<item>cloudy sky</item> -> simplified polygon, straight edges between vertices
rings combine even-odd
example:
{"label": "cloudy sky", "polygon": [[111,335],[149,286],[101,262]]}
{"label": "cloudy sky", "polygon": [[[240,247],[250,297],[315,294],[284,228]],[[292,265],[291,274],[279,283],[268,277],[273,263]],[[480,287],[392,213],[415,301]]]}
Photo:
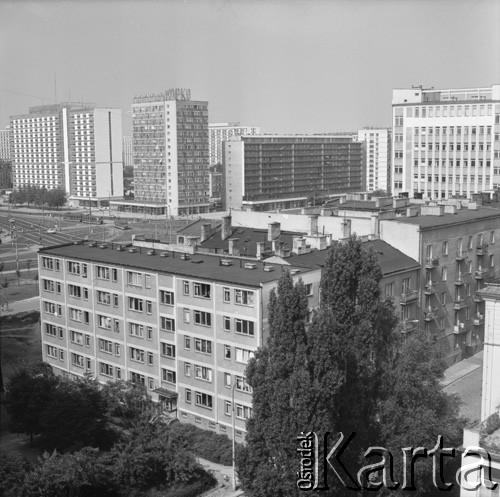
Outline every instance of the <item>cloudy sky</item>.
{"label": "cloudy sky", "polygon": [[247,125],[257,125],[269,133],[309,133],[356,129],[367,125],[390,126],[392,89],[422,84],[426,87],[475,87],[500,83],[500,1],[491,0],[188,0],[12,1],[0,0],[0,129],[9,123],[9,115],[26,113],[29,106],[68,100],[93,102],[99,105],[123,108],[124,133],[131,132],[130,103],[133,95],[155,92],[174,87],[192,88],[192,99],[208,101],[210,122],[238,121]]}

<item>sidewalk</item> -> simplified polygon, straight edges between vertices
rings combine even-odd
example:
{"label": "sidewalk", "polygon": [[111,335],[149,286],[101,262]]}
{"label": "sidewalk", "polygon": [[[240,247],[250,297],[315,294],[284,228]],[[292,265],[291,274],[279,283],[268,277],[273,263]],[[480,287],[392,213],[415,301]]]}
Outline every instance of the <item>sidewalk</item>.
{"label": "sidewalk", "polygon": [[444,371],[444,378],[442,383],[445,387],[464,377],[477,370],[483,366],[483,350],[474,355],[455,364]]}

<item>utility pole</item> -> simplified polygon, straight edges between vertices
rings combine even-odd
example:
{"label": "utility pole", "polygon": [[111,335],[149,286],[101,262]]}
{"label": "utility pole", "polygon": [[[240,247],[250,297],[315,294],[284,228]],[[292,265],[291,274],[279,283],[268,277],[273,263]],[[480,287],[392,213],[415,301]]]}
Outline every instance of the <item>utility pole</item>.
{"label": "utility pole", "polygon": [[236,434],[235,429],[235,407],[234,396],[235,388],[237,384],[236,379],[232,389],[232,481],[233,491],[236,491],[236,474],[235,451],[235,438]]}

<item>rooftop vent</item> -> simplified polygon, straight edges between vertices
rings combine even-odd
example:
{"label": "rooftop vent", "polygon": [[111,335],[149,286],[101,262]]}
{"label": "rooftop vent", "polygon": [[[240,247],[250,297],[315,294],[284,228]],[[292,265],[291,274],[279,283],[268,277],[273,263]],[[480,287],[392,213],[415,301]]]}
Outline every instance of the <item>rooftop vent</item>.
{"label": "rooftop vent", "polygon": [[251,270],[256,269],[257,264],[255,263],[245,263],[244,267],[245,269],[249,269]]}
{"label": "rooftop vent", "polygon": [[220,261],[220,265],[225,266],[230,266],[232,265],[232,261],[228,259],[221,259]]}
{"label": "rooftop vent", "polygon": [[155,255],[155,251],[153,250],[148,250],[147,252],[147,256],[148,255],[150,256]]}
{"label": "rooftop vent", "polygon": [[198,264],[203,263],[203,260],[199,259],[201,260],[192,260],[191,262],[194,264]]}
{"label": "rooftop vent", "polygon": [[118,245],[116,249],[118,251],[122,251],[125,249],[120,245]]}
{"label": "rooftop vent", "polygon": [[137,253],[138,251],[138,249],[136,248],[130,248],[129,251],[131,253]]}
{"label": "rooftop vent", "polygon": [[182,253],[180,257],[181,259],[182,260],[189,260],[190,258],[188,254],[184,253],[183,254]]}
{"label": "rooftop vent", "polygon": [[161,252],[160,255],[160,257],[169,257],[169,254],[166,252]]}
{"label": "rooftop vent", "polygon": [[300,269],[291,269],[290,272],[291,275],[294,275],[299,273],[300,271]]}
{"label": "rooftop vent", "polygon": [[95,247],[97,246],[97,242],[94,241],[89,243],[89,247]]}
{"label": "rooftop vent", "polygon": [[264,271],[269,272],[273,271],[274,270],[274,266],[266,265],[263,267]]}

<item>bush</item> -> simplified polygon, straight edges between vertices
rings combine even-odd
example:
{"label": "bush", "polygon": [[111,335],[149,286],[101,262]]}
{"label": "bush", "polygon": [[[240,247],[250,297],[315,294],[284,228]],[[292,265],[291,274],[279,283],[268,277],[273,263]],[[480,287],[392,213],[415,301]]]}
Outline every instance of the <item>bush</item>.
{"label": "bush", "polygon": [[[170,497],[195,497],[213,487],[217,484],[216,478],[212,475],[201,469],[198,479],[190,484],[170,487],[167,495]],[[165,493],[158,493],[158,497],[163,497]],[[157,497],[155,494],[147,497]]]}
{"label": "bush", "polygon": [[24,481],[30,469],[30,465],[28,461],[18,453],[10,453],[0,455],[0,495],[7,497],[19,495],[19,489]]}
{"label": "bush", "polygon": [[[193,425],[187,424],[179,424],[174,428],[187,439],[190,448],[196,455],[212,462],[228,466],[232,465],[232,440],[225,435],[219,434],[201,429]],[[238,451],[239,444],[236,446]]]}

